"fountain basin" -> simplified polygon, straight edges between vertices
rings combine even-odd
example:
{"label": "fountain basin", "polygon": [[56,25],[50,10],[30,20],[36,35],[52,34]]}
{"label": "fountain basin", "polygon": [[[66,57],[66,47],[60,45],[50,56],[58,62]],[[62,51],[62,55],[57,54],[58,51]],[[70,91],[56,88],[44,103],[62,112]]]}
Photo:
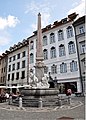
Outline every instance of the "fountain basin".
{"label": "fountain basin", "polygon": [[58,95],[59,91],[58,89],[52,88],[33,88],[29,89],[31,88],[26,88],[27,89],[23,89],[21,92],[22,95],[27,96],[45,96]]}

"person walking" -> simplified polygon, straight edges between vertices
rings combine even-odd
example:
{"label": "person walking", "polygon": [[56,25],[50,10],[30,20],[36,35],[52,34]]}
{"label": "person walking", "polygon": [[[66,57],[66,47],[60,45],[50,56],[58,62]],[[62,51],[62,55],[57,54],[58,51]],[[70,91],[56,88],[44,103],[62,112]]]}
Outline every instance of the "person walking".
{"label": "person walking", "polygon": [[72,90],[71,89],[67,89],[67,91],[66,95],[68,96],[72,94]]}

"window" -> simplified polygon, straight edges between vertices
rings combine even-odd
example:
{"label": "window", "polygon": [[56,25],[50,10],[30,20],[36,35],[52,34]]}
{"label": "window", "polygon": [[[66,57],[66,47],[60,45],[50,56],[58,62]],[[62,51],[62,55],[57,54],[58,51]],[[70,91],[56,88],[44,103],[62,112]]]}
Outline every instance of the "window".
{"label": "window", "polygon": [[48,59],[48,53],[47,49],[45,49],[43,50],[44,56],[44,60]]}
{"label": "window", "polygon": [[16,56],[14,54],[13,58],[13,61],[15,61]]}
{"label": "window", "polygon": [[26,51],[23,51],[22,53],[22,57],[25,57],[26,55]]}
{"label": "window", "polygon": [[48,70],[48,69],[47,65],[45,68],[44,66],[44,73],[47,74]]}
{"label": "window", "polygon": [[84,43],[82,44],[81,45],[81,53],[85,53],[85,43]]}
{"label": "window", "polygon": [[17,54],[17,59],[20,59],[20,53]]}
{"label": "window", "polygon": [[73,72],[78,70],[77,65],[77,61],[72,61],[70,64],[70,71]]}
{"label": "window", "polygon": [[85,58],[81,60],[82,69],[82,73],[85,74]]}
{"label": "window", "polygon": [[8,74],[8,82],[10,79],[10,74]]}
{"label": "window", "polygon": [[12,61],[12,57],[10,57],[9,60],[10,63]]}
{"label": "window", "polygon": [[62,57],[60,56],[65,56],[65,46],[61,44],[59,47],[59,56]]}
{"label": "window", "polygon": [[44,36],[43,39],[43,46],[47,45],[47,36]]}
{"label": "window", "polygon": [[51,33],[50,36],[50,44],[53,43],[55,43],[55,37],[54,33]]}
{"label": "window", "polygon": [[30,43],[30,49],[31,51],[34,47],[34,42],[32,40]]}
{"label": "window", "polygon": [[56,58],[56,51],[55,47],[52,47],[50,51],[51,56],[51,60],[53,58]]}
{"label": "window", "polygon": [[12,69],[14,72],[15,68],[15,64],[12,65]]}
{"label": "window", "polygon": [[33,63],[34,61],[34,57],[32,53],[30,55],[30,63]]}
{"label": "window", "polygon": [[16,75],[16,80],[20,79],[19,78],[19,72],[17,72]]}
{"label": "window", "polygon": [[20,62],[17,62],[17,70],[20,69]]}
{"label": "window", "polygon": [[3,82],[5,82],[5,76],[3,76]]}
{"label": "window", "polygon": [[63,30],[59,30],[58,33],[58,39],[59,41],[64,39],[63,34]]}
{"label": "window", "polygon": [[3,74],[3,67],[1,71]]}
{"label": "window", "polygon": [[70,54],[76,53],[75,52],[75,46],[74,42],[70,41],[68,45],[69,53]]}
{"label": "window", "polygon": [[22,71],[22,74],[21,79],[24,79],[25,77],[25,71]]}
{"label": "window", "polygon": [[67,29],[67,38],[69,38],[73,37],[73,30],[72,26],[69,26]]}
{"label": "window", "polygon": [[26,60],[22,61],[22,68],[25,68],[25,61]]}
{"label": "window", "polygon": [[9,65],[9,68],[8,70],[10,73],[11,69],[11,65]]}
{"label": "window", "polygon": [[5,60],[3,59],[2,63],[4,64]]}
{"label": "window", "polygon": [[84,30],[84,26],[80,26],[82,27],[79,27],[79,33],[81,34],[85,32]]}
{"label": "window", "polygon": [[14,79],[14,73],[12,73],[12,82]]}
{"label": "window", "polygon": [[51,73],[53,74],[57,73],[57,65],[54,65],[54,63],[51,67]]}
{"label": "window", "polygon": [[2,76],[1,78],[1,84],[2,82]]}
{"label": "window", "polygon": [[4,66],[4,73],[6,69],[5,68]]}
{"label": "window", "polygon": [[67,71],[67,64],[66,63],[62,63],[61,65],[60,63],[60,73],[66,73]]}

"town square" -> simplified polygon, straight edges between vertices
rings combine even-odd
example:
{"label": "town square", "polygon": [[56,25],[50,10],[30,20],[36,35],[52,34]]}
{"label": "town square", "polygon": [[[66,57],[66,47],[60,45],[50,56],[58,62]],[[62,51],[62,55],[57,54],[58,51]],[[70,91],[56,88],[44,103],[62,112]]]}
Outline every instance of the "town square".
{"label": "town square", "polygon": [[[26,11],[21,7],[29,1],[27,0],[22,2],[18,1],[13,2],[15,3],[13,7],[16,8],[14,11],[11,6],[10,10],[6,6],[7,12],[3,10],[4,14],[0,13],[4,16],[0,18],[0,35],[1,33],[0,42],[0,52],[1,50],[0,57],[0,120],[85,120],[85,98],[86,94],[85,85],[86,85],[85,78],[85,55],[86,51],[85,40],[85,25],[84,0],[79,0],[79,2],[74,3],[73,6],[70,5],[71,8],[64,17],[60,18],[60,20],[56,18],[53,22],[49,23],[49,15],[53,17],[50,11],[55,11],[53,8],[55,4],[50,0],[43,0],[36,3],[36,1],[30,1],[26,10]],[[29,27],[29,31],[27,25],[25,17],[30,15],[29,22],[35,22],[33,29]],[[21,11],[25,11],[23,15],[19,14],[20,18],[10,15],[16,13],[17,17],[19,12],[15,10],[20,6]],[[70,1],[66,0],[65,8],[66,10]],[[23,39],[16,41],[15,39],[22,39],[18,38],[19,33],[21,37],[23,34]],[[11,1],[4,5],[13,5],[12,1],[8,0]],[[27,37],[24,36],[25,32],[26,28],[28,31]],[[61,1],[58,2],[55,0],[57,6],[61,4]],[[8,18],[4,18],[5,15],[9,13]],[[75,5],[76,6],[73,10],[72,7]],[[14,27],[15,31],[11,31]],[[9,41],[8,44],[4,41]],[[4,4],[2,1],[2,7]],[[22,32],[22,27],[24,28]],[[8,46],[6,48],[6,43]],[[20,24],[20,27],[17,25]],[[52,3],[52,7],[50,4]],[[25,29],[23,25],[25,25]],[[6,35],[10,37],[6,37]],[[14,36],[13,38],[10,36]],[[14,39],[14,41],[10,40]],[[11,33],[14,32],[14,34]],[[59,10],[60,12],[60,7]],[[35,15],[35,20],[34,18]]]}

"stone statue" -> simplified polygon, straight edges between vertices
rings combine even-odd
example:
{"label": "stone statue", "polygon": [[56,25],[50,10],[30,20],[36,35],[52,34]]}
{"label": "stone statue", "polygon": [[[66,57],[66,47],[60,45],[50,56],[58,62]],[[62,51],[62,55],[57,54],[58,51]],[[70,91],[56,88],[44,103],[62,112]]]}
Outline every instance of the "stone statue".
{"label": "stone statue", "polygon": [[37,82],[37,87],[40,88],[49,88],[49,82],[48,84],[49,76],[46,74],[45,73],[43,78],[42,76],[42,80],[38,83]]}
{"label": "stone statue", "polygon": [[38,83],[38,78],[34,75],[32,71],[30,71],[29,78],[29,87],[32,88],[49,88],[49,82],[48,84],[49,76],[46,74],[45,73],[43,78],[42,76],[42,80],[39,82]]}
{"label": "stone statue", "polygon": [[34,72],[30,72],[29,76],[30,74],[29,79],[29,83],[30,87],[37,87],[38,79],[33,73]]}
{"label": "stone statue", "polygon": [[50,71],[49,74],[49,79],[48,83],[50,84],[49,88],[55,88],[55,85],[52,77]]}

